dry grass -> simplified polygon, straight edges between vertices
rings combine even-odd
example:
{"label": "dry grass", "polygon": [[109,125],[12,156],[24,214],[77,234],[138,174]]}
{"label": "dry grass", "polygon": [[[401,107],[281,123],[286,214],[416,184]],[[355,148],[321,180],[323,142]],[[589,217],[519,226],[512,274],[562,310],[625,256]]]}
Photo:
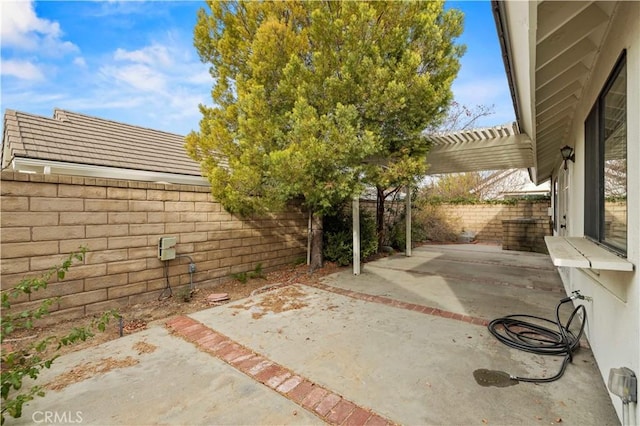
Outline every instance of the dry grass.
{"label": "dry grass", "polygon": [[80,382],[97,375],[101,375],[115,369],[128,367],[138,364],[139,360],[129,356],[128,357],[119,359],[111,357],[105,358],[98,361],[88,362],[75,367],[68,371],[58,376],[45,386],[46,389],[57,391],[61,390],[72,384]]}

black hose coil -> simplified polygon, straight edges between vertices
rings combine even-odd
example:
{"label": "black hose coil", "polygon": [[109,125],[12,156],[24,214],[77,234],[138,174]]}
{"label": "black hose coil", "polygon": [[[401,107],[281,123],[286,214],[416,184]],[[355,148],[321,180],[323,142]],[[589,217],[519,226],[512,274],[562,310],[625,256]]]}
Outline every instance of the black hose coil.
{"label": "black hose coil", "polygon": [[[546,378],[530,378],[511,376],[512,379],[525,382],[546,383],[558,380],[564,373],[568,364],[573,360],[573,352],[579,348],[580,340],[584,332],[586,320],[586,311],[584,305],[578,305],[570,315],[564,326],[560,319],[560,309],[563,304],[572,301],[576,296],[562,299],[556,307],[556,320],[554,321],[536,316],[515,314],[495,319],[489,323],[488,329],[498,340],[509,347],[536,354],[543,355],[564,356],[564,360],[558,373],[552,377]],[[582,313],[582,322],[576,335],[571,330],[571,326],[578,313]],[[530,321],[532,319],[544,323],[553,324],[556,328],[552,329]]]}

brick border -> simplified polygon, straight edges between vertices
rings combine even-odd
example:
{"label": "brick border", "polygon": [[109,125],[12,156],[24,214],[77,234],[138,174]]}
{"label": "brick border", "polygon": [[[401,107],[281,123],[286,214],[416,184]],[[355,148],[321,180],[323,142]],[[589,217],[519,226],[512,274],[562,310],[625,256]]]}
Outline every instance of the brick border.
{"label": "brick border", "polygon": [[[402,309],[404,309],[444,318],[462,321],[470,324],[488,327],[490,321],[479,317],[473,317],[435,308],[396,300],[380,296],[370,295],[365,293],[357,292],[327,285],[320,283],[298,283],[305,285],[360,300],[377,303]],[[584,337],[580,342],[580,347],[586,349],[591,349],[589,342]],[[283,286],[281,285],[273,288],[279,288]]]}
{"label": "brick border", "polygon": [[359,406],[336,393],[313,382],[277,363],[257,353],[222,334],[187,316],[173,317],[164,325],[173,333],[219,359],[250,377],[274,390],[330,424],[349,426],[390,426],[397,424],[368,409]]}
{"label": "brick border", "polygon": [[402,309],[409,310],[429,315],[437,316],[442,318],[458,320],[467,323],[487,327],[490,321],[482,318],[465,315],[428,306],[405,302],[381,296],[372,295],[364,293],[340,288],[320,283],[306,283],[302,282],[301,284],[349,297],[354,299],[377,303]]}

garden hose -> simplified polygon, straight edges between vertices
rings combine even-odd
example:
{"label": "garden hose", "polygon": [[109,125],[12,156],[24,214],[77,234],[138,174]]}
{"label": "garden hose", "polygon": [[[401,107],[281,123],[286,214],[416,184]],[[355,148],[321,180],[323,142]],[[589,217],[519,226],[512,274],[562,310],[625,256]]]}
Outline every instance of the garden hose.
{"label": "garden hose", "polygon": [[168,271],[168,261],[164,261],[163,264],[163,273],[165,280],[166,285],[158,297],[158,301],[161,301],[172,297],[172,289],[170,285]]}
{"label": "garden hose", "polygon": [[[569,297],[561,299],[556,308],[556,317],[555,321],[535,316],[515,314],[495,319],[489,323],[488,329],[498,340],[509,347],[536,354],[542,355],[565,356],[559,371],[555,376],[547,378],[529,378],[510,375],[510,379],[524,382],[541,383],[547,383],[557,380],[562,377],[568,364],[573,360],[573,352],[579,348],[580,340],[584,332],[586,320],[586,311],[584,305],[578,305],[573,311],[564,326],[560,319],[560,309],[562,305],[576,299],[587,299],[576,291]],[[582,313],[582,320],[577,335],[571,330],[571,326],[578,313]],[[555,329],[550,328],[539,324],[540,322],[544,324],[553,324]]]}

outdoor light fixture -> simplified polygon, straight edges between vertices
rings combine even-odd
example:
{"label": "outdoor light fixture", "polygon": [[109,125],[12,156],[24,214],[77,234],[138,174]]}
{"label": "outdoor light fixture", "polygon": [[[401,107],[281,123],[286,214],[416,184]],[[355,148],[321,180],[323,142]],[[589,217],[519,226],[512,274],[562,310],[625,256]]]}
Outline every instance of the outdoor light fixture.
{"label": "outdoor light fixture", "polygon": [[573,148],[567,145],[566,145],[560,149],[561,154],[563,161],[564,166],[564,170],[567,170],[567,161],[569,160],[573,162],[575,162],[575,154],[573,154]]}

